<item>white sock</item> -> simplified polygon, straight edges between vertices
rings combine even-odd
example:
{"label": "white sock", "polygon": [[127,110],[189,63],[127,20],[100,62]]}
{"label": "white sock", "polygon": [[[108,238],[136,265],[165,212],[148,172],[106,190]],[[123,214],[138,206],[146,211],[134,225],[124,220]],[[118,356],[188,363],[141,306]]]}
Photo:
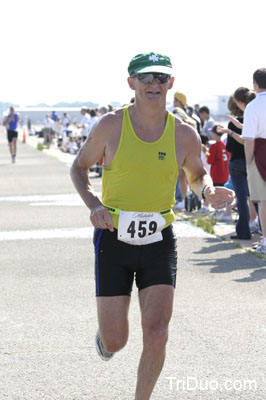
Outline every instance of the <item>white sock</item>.
{"label": "white sock", "polygon": [[266,237],[264,237],[262,244],[262,245],[266,246]]}

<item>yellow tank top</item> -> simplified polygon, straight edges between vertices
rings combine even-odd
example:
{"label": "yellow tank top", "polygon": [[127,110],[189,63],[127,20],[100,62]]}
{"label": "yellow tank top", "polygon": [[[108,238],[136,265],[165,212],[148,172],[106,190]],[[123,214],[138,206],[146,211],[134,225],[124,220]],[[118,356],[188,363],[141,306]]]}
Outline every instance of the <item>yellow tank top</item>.
{"label": "yellow tank top", "polygon": [[[130,118],[128,107],[123,108],[123,121],[119,145],[115,155],[110,166],[103,166],[102,189],[102,201],[105,206],[116,209],[127,211],[161,212],[166,221],[166,227],[174,221],[174,215],[172,208],[175,203],[175,190],[178,174],[178,167],[176,159],[175,144],[175,118],[172,114],[168,113],[165,128],[160,138],[154,142],[146,142],[140,139],[134,131]],[[117,213],[110,211],[112,215],[115,228],[118,228],[118,217]]]}

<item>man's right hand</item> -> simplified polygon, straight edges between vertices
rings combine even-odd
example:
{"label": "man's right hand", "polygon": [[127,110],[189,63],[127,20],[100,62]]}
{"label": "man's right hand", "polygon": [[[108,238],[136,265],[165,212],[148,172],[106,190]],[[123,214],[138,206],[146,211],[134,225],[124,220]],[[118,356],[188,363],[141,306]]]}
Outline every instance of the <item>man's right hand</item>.
{"label": "man's right hand", "polygon": [[107,209],[102,205],[97,205],[99,206],[94,207],[91,211],[90,219],[93,225],[93,226],[104,229],[109,229],[109,231],[113,232],[114,230],[113,220],[111,215]]}

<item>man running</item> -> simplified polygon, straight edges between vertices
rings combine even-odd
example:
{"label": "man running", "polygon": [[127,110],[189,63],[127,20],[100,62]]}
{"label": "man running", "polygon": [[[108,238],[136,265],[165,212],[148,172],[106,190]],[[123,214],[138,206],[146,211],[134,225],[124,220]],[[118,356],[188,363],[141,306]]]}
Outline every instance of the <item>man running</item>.
{"label": "man running", "polygon": [[[102,360],[108,360],[127,343],[129,329],[128,322],[128,313],[133,282],[135,278],[138,289],[143,331],[143,350],[139,365],[135,400],[149,400],[152,392],[164,364],[168,327],[171,318],[176,277],[176,240],[172,226],[174,215],[172,208],[175,203],[175,188],[179,169],[183,168],[193,191],[207,199],[214,208],[223,208],[227,201],[232,202],[234,193],[222,187],[213,187],[211,179],[202,166],[200,137],[194,129],[166,111],[166,97],[168,90],[172,88],[174,80],[171,62],[169,57],[155,53],[138,54],[130,61],[128,82],[129,86],[135,93],[135,102],[128,106],[102,116],[95,124],[71,168],[71,175],[75,186],[86,205],[91,210],[90,219],[95,228],[94,240],[95,250],[95,276],[99,329],[96,335],[96,349]],[[89,168],[98,161],[103,156],[102,202],[94,192],[88,176]]]}
{"label": "man running", "polygon": [[3,124],[3,125],[7,127],[7,136],[9,147],[10,152],[12,160],[13,163],[17,162],[16,161],[17,139],[18,135],[17,128],[19,120],[19,115],[15,112],[14,107],[11,106],[9,115],[4,119]]}

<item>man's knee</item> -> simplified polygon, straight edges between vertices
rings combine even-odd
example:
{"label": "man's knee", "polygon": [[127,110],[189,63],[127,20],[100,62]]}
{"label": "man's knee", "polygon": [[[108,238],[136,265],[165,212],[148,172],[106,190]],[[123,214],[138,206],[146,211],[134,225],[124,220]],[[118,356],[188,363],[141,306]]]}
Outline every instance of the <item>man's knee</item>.
{"label": "man's knee", "polygon": [[125,346],[127,342],[128,336],[127,334],[121,335],[122,334],[116,335],[111,335],[107,333],[106,335],[102,335],[101,334],[104,347],[108,352],[117,352],[121,350]]}
{"label": "man's knee", "polygon": [[162,326],[161,324],[157,326],[156,325],[148,327],[144,327],[143,330],[143,341],[144,347],[148,348],[151,350],[155,351],[159,351],[165,348],[168,338],[168,325],[167,325]]}

